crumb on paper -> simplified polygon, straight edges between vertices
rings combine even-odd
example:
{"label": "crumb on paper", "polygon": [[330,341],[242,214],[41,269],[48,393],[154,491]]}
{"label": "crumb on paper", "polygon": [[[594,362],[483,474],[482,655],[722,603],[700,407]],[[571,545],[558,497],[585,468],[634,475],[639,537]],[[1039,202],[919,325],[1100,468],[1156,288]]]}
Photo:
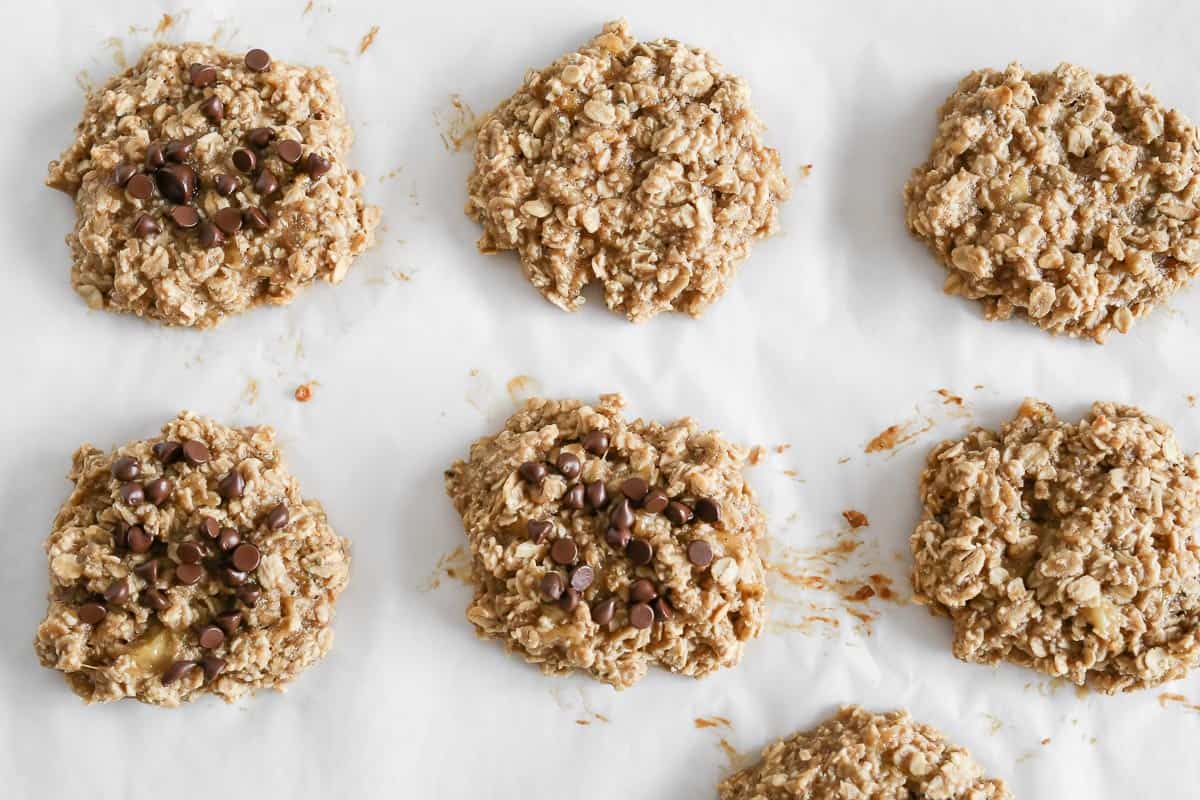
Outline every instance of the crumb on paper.
{"label": "crumb on paper", "polygon": [[259,396],[259,385],[257,379],[250,379],[243,389],[241,396],[242,401],[247,405],[253,406],[257,403]]}
{"label": "crumb on paper", "polygon": [[400,176],[404,169],[403,164],[387,172],[380,175],[379,181],[382,182],[395,179]]}
{"label": "crumb on paper", "polygon": [[392,277],[398,282],[407,283],[412,281],[412,277],[410,274],[400,270],[393,270],[391,273]]}
{"label": "crumb on paper", "polygon": [[798,177],[802,180],[808,178],[812,174],[813,168],[813,164],[810,163],[801,165],[798,170]]}
{"label": "crumb on paper", "polygon": [[519,405],[529,398],[535,396],[540,391],[540,387],[537,381],[530,376],[522,375],[518,375],[508,381],[506,385],[506,389],[509,396],[513,403]]}
{"label": "crumb on paper", "polygon": [[312,399],[313,393],[312,388],[316,383],[314,380],[309,382],[300,384],[295,390],[294,395],[296,401],[303,403],[307,403]]}
{"label": "crumb on paper", "polygon": [[1003,721],[994,715],[989,713],[984,713],[983,716],[989,720],[989,732],[993,735],[999,732],[1003,726]]}
{"label": "crumb on paper", "polygon": [[1053,740],[1049,737],[1042,739],[1040,743],[1042,746],[1046,746],[1050,744]]}
{"label": "crumb on paper", "polygon": [[870,522],[868,516],[862,512],[854,509],[848,509],[842,512],[842,515],[852,528],[859,528],[869,526]]}
{"label": "crumb on paper", "polygon": [[752,466],[756,466],[762,463],[766,458],[766,451],[764,447],[760,445],[756,445],[749,451],[748,458],[748,463]]}
{"label": "crumb on paper", "polygon": [[163,13],[154,31],[155,36],[160,36],[164,34],[172,27],[176,20],[170,13]]}
{"label": "crumb on paper", "polygon": [[850,457],[843,457],[839,458],[837,462],[839,465],[848,463],[853,459]]}
{"label": "crumb on paper", "polygon": [[308,0],[308,1],[302,13],[302,16],[306,15],[312,12],[314,7],[314,0]]}
{"label": "crumb on paper", "polygon": [[777,454],[783,454],[789,450],[793,446],[789,443],[778,444],[774,449]]}
{"label": "crumb on paper", "polygon": [[1186,397],[1189,406],[1194,408],[1196,405],[1196,394],[1188,394]]}
{"label": "crumb on paper", "polygon": [[732,728],[732,723],[728,718],[717,716],[699,717],[693,720],[694,727],[698,729],[702,729],[718,727]]}
{"label": "crumb on paper", "polygon": [[917,420],[911,420],[898,424],[891,425],[868,442],[864,449],[865,454],[888,451],[893,451],[902,446],[909,444],[934,427],[934,421],[924,416],[922,427],[917,428]]}
{"label": "crumb on paper", "polygon": [[432,573],[421,586],[419,590],[428,592],[439,588],[443,578],[449,577],[469,586],[471,585],[471,559],[469,553],[464,546],[459,546],[440,557]]}
{"label": "crumb on paper", "polygon": [[459,94],[455,93],[449,96],[449,109],[435,110],[433,114],[434,122],[445,149],[449,152],[461,152],[468,143],[473,140],[478,130],[478,119],[470,107]]}
{"label": "crumb on paper", "polygon": [[365,54],[374,42],[376,37],[380,30],[380,25],[373,25],[365,35],[361,39],[358,51],[360,55]]}
{"label": "crumb on paper", "polygon": [[937,394],[943,398],[943,403],[949,405],[951,404],[961,406],[964,404],[963,398],[950,392],[948,389],[943,388],[937,390]]}

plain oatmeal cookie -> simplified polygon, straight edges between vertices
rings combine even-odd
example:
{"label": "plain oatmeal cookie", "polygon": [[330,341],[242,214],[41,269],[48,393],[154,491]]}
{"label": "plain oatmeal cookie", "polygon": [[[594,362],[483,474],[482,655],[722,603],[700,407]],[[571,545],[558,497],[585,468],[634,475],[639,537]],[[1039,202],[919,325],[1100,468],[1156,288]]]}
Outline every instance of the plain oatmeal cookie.
{"label": "plain oatmeal cookie", "polygon": [[108,454],[86,444],[75,453],[70,478],[76,487],[57,515],[46,544],[51,580],[48,614],[36,633],[35,648],[43,665],[63,671],[71,688],[89,703],[131,698],[171,707],[209,692],[230,702],[261,687],[281,689],[330,650],[335,601],[348,582],[349,543],[331,530],[320,502],[302,498],[299,485],[286,469],[270,427],[229,428],[185,411],[164,426],[160,437],[130,443]]}
{"label": "plain oatmeal cookie", "polygon": [[603,286],[607,307],[633,321],[644,321],[665,309],[697,316],[722,294],[756,239],[775,233],[778,204],[791,193],[776,151],[762,144],[763,124],[749,104],[750,92],[743,80],[728,73],[710,53],[667,39],[638,43],[623,20],[606,24],[601,33],[578,51],[563,56],[545,69],[529,71],[521,88],[481,121],[475,149],[475,169],[469,179],[467,213],[483,226],[480,251],[517,250],[526,276],[547,299],[564,310],[576,310],[584,303],[582,288],[593,279]]}
{"label": "plain oatmeal cookie", "polygon": [[74,196],[78,222],[67,240],[73,254],[72,285],[91,308],[130,313],[171,325],[207,327],[258,304],[286,304],[317,278],[340,283],[355,257],[371,245],[379,211],[363,204],[363,176],[343,163],[354,138],[329,71],[275,62],[261,49],[238,56],[209,45],[157,43],[149,47],[136,65],[89,93],[74,143],[50,166],[47,184]]}
{"label": "plain oatmeal cookie", "polygon": [[1103,341],[1111,330],[1127,333],[1134,321],[1188,282],[1200,268],[1199,188],[1196,126],[1178,111],[1165,109],[1127,75],[1095,75],[1080,67],[1063,63],[1052,72],[1028,73],[1015,63],[1003,71],[985,70],[970,73],[941,108],[939,126],[929,160],[913,174],[905,189],[907,227],[930,247],[949,272],[944,291],[982,302],[987,319],[1006,319],[1018,313],[1045,330]]}
{"label": "plain oatmeal cookie", "polygon": [[764,619],[764,574],[756,546],[765,534],[764,517],[742,473],[748,453],[687,417],[668,424],[623,419],[620,395],[604,395],[595,407],[573,400],[529,399],[497,435],[482,438],[471,447],[469,461],[457,461],[445,474],[447,491],[462,517],[470,548],[476,592],[466,614],[481,637],[499,639],[550,675],[580,669],[620,689],[636,683],[652,661],[673,672],[696,677],[739,663],[745,642],[761,633]]}
{"label": "plain oatmeal cookie", "polygon": [[931,452],[919,486],[924,513],[912,536],[914,599],[954,622],[953,654],[965,661],[993,664],[1005,660],[1108,693],[1146,688],[1183,677],[1200,652],[1200,550],[1193,530],[1200,518],[1200,456],[1183,454],[1169,426],[1134,407],[1097,402],[1078,424],[1062,422],[1048,405],[1028,399],[998,434],[978,427],[961,440],[943,442]]}
{"label": "plain oatmeal cookie", "polygon": [[914,722],[906,710],[876,715],[856,706],[847,706],[816,728],[773,743],[765,749],[760,762],[727,778],[718,788],[720,800],[934,800],[1011,800],[1012,796],[1002,779],[987,778],[967,750],[948,742],[936,728]]}

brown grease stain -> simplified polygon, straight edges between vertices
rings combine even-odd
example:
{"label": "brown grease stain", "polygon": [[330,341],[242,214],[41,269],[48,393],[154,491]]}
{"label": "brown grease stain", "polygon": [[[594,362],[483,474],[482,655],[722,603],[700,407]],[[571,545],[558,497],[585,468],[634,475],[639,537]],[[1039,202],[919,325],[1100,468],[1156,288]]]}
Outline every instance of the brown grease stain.
{"label": "brown grease stain", "polygon": [[471,577],[471,556],[464,546],[459,546],[439,558],[434,570],[424,584],[420,587],[421,591],[431,591],[440,587],[443,577],[448,577],[456,580],[468,586],[472,584]]}
{"label": "brown grease stain", "polygon": [[537,394],[539,387],[538,383],[534,378],[524,375],[518,375],[508,381],[506,385],[507,392],[511,400],[516,404],[521,404],[527,399]]}
{"label": "brown grease stain", "polygon": [[934,427],[934,421],[926,417],[922,417],[923,425],[917,429],[918,420],[912,420],[890,426],[868,442],[864,449],[865,454],[888,451],[894,451],[903,446],[911,443]]}
{"label": "brown grease stain", "polygon": [[174,17],[168,13],[164,13],[158,23],[154,31],[154,36],[160,36],[164,34],[173,26],[176,21]]}
{"label": "brown grease stain", "polygon": [[1190,703],[1187,697],[1183,695],[1174,693],[1164,693],[1159,694],[1158,699],[1159,705],[1164,709],[1168,708],[1170,704],[1177,704],[1186,709],[1191,711],[1200,712],[1200,705]]}
{"label": "brown grease stain", "polygon": [[467,143],[474,139],[478,129],[479,120],[470,107],[459,94],[455,93],[449,96],[449,108],[434,112],[433,117],[444,147],[449,152],[461,152]]}

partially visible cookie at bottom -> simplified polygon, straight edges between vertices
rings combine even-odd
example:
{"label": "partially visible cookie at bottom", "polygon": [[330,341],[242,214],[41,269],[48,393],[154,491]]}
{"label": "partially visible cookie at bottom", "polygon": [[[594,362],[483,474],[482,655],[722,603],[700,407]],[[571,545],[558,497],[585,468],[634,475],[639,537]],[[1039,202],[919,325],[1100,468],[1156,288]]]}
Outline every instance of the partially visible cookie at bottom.
{"label": "partially visible cookie at bottom", "polygon": [[334,532],[319,501],[302,498],[298,482],[287,470],[270,427],[231,428],[185,411],[165,425],[160,436],[127,444],[109,453],[85,444],[75,453],[69,478],[76,487],[56,516],[46,546],[50,576],[49,608],[34,641],[42,665],[62,671],[72,689],[88,703],[133,698],[150,704],[176,706],[208,692],[230,702],[260,688],[281,689],[326,654],[332,645],[335,602],[349,580],[349,543]]}
{"label": "partially visible cookie at bottom", "polygon": [[1200,455],[1184,453],[1168,424],[1135,407],[1098,401],[1079,422],[1062,421],[1048,404],[1028,399],[999,432],[977,427],[960,440],[943,442],[930,453],[919,485],[924,514],[911,536],[914,600],[954,623],[953,654],[963,661],[990,664],[1007,661],[1107,693],[1147,688],[1184,677],[1200,658],[1200,544],[1194,531],[1200,520]]}
{"label": "partially visible cookie at bottom", "polygon": [[697,678],[740,662],[745,643],[760,634],[764,621],[764,571],[756,546],[765,535],[765,518],[743,474],[749,452],[686,417],[667,424],[624,419],[621,395],[604,395],[594,407],[577,400],[529,399],[498,434],[474,442],[468,460],[455,462],[445,474],[446,490],[462,518],[471,553],[475,594],[466,615],[481,637],[497,639],[550,675],[580,670],[619,689],[633,685],[655,663],[673,672]]}
{"label": "partially visible cookie at bottom", "polygon": [[1012,795],[1002,780],[988,777],[967,750],[946,740],[940,732],[929,726],[915,722],[907,711],[899,710],[877,715],[857,706],[848,706],[812,730],[798,733],[767,746],[759,762],[726,778],[718,787],[719,800],[910,800],[917,797],[932,800],[1011,800]]}

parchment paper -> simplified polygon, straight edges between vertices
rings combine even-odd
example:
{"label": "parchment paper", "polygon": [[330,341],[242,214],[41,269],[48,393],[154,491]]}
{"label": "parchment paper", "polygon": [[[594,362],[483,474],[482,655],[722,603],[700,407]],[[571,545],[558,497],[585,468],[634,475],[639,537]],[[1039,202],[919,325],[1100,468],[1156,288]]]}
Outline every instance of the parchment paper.
{"label": "parchment paper", "polygon": [[[1195,44],[1200,5],[1182,2],[832,3],[571,2],[337,3],[176,3],[49,0],[0,8],[6,190],[0,194],[0,354],[3,358],[0,479],[0,795],[11,798],[90,797],[710,798],[720,777],[777,737],[816,723],[841,703],[906,708],[966,746],[1022,798],[1197,797],[1200,690],[1193,681],[1117,698],[1080,693],[1024,670],[960,664],[949,653],[949,625],[907,604],[908,536],[918,514],[915,485],[924,454],[938,439],[1008,419],[1024,395],[1040,396],[1074,419],[1096,398],[1137,403],[1173,423],[1185,448],[1200,449],[1197,294],[1189,290],[1106,346],[1051,337],[1021,322],[986,323],[974,304],[941,295],[942,269],[903,230],[901,184],[929,150],[937,107],[967,70],[1017,60],[1042,70],[1068,59],[1105,72],[1127,71],[1195,119],[1200,113]],[[564,397],[624,391],[634,417],[692,416],[767,454],[750,475],[771,518],[772,625],[736,668],[699,682],[659,672],[623,694],[583,677],[551,679],[475,635],[462,615],[470,591],[455,575],[462,528],[442,489],[441,471],[534,391]],[[41,186],[46,164],[67,145],[83,104],[78,82],[102,82],[155,36],[264,47],[277,59],[327,64],[339,78],[358,137],[352,160],[368,175],[367,198],[384,209],[380,241],[338,288],[316,287],[286,309],[256,310],[205,334],[89,311],[68,285],[71,201]],[[355,548],[351,585],[339,604],[334,651],[283,695],[267,693],[232,708],[210,699],[173,712],[126,703],[86,708],[31,651],[48,581],[41,543],[63,498],[71,451],[85,440],[104,447],[152,434],[181,407],[233,422],[276,425],[295,473]],[[795,186],[777,238],[758,246],[729,293],[701,321],[663,316],[637,328],[604,310],[597,295],[575,316],[544,303],[521,276],[515,257],[477,254],[477,227],[463,216],[471,111],[484,112],[514,90],[527,67],[545,64],[623,13],[641,38],[668,36],[708,47],[747,79]],[[872,577],[896,597],[844,600]],[[900,446],[868,455],[866,444],[893,424]],[[867,514],[869,526],[845,534],[847,509]],[[295,388],[311,381],[312,400],[296,402]]]}

